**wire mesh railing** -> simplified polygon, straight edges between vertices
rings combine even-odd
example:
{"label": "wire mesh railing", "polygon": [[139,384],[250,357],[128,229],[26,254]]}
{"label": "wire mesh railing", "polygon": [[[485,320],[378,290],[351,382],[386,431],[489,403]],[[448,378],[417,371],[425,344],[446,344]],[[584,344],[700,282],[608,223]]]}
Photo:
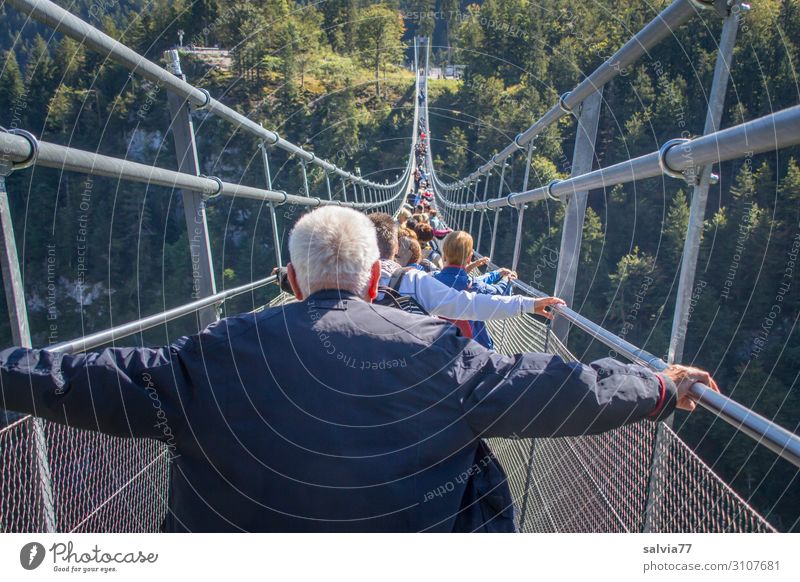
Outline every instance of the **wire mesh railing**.
{"label": "wire mesh railing", "polygon": [[26,416],[15,421],[0,431],[0,532],[43,532],[48,530],[45,524],[45,505],[41,489],[38,485],[39,479],[37,466],[40,452],[36,442],[32,417]]}
{"label": "wire mesh railing", "polygon": [[[599,435],[550,439],[491,439],[491,447],[507,473],[515,504],[519,530],[526,532],[769,532],[775,529],[727,485],[668,427],[661,426],[665,438],[656,439],[657,424],[641,422]],[[513,319],[487,322],[498,351],[508,354],[532,351],[554,353],[566,361],[578,361],[551,333],[547,325],[527,314]]]}
{"label": "wire mesh railing", "polygon": [[53,506],[55,532],[158,532],[167,510],[169,471],[168,447],[155,441],[127,439],[74,429],[45,421],[41,421],[44,428],[47,458],[49,462],[52,497],[46,504],[43,497],[37,465],[42,452],[38,448],[33,417],[26,417],[0,430],[0,532],[48,532],[44,507]]}

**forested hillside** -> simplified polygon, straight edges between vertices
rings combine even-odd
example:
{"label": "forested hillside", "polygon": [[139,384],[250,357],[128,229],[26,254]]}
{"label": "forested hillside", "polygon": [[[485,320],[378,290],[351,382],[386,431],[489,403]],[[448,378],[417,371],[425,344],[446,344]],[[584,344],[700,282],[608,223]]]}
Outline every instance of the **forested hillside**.
{"label": "forested hillside", "polygon": [[[123,1],[104,4],[83,0],[63,5],[155,62],[163,63],[163,51],[178,44],[178,31],[184,31],[184,46],[217,46],[230,52],[230,65],[214,67],[188,49],[180,56],[187,79],[286,138],[328,158],[341,167],[380,180],[392,179],[404,169],[413,103],[413,74],[405,67],[404,24],[398,10],[383,6],[365,7],[354,20],[339,6],[306,7],[283,0],[217,2]],[[11,176],[9,190],[29,300],[35,344],[54,343],[80,334],[185,302],[191,295],[191,265],[180,195],[171,190],[41,169]],[[25,128],[45,140],[170,168],[177,167],[164,88],[136,77],[66,37],[26,19],[12,8],[3,5],[2,72],[0,79],[0,125]],[[257,203],[219,198],[209,203],[208,210],[218,287],[231,287],[269,274],[274,259],[268,211]],[[264,171],[256,140],[199,111],[194,117],[202,173],[229,181],[264,186]],[[275,188],[299,192],[302,182],[299,166],[278,149],[271,154]],[[300,214],[296,208],[284,207],[278,215],[282,233]],[[312,194],[325,188],[322,173],[309,168]],[[6,319],[2,317],[3,338],[11,338]],[[165,341],[164,333],[150,335],[150,341]]]}
{"label": "forested hillside", "polygon": [[[126,0],[60,2],[155,62],[183,36],[184,46],[216,46],[230,52],[230,64],[218,68],[187,52],[182,57],[187,79],[257,121],[345,168],[391,180],[404,165],[413,101],[408,45],[414,33],[433,36],[433,65],[466,64],[464,80],[431,80],[429,95],[434,155],[441,176],[461,177],[511,141],[667,5],[668,1],[488,0],[474,4],[456,0],[291,2],[287,0]],[[800,421],[800,329],[800,284],[796,264],[800,243],[800,151],[796,148],[726,163],[716,169],[722,179],[711,190],[684,361],[711,369],[727,394],[794,431]],[[191,295],[191,267],[180,196],[167,190],[38,169],[13,175],[8,184],[36,345],[45,345],[184,302]],[[0,125],[22,127],[47,140],[172,168],[176,166],[164,89],[130,76],[127,71],[3,6],[0,10],[6,36],[0,39]],[[658,178],[590,193],[575,309],[614,332],[660,356],[667,351],[691,187],[681,181]],[[721,22],[716,12],[704,12],[605,87],[595,166],[607,165],[654,150],[670,138],[702,133]],[[743,13],[723,120],[725,127],[798,103],[800,4],[793,0],[755,0],[751,11]],[[795,469],[707,414],[678,415],[674,426],[701,456],[781,530],[800,529],[800,486]],[[268,212],[255,202],[214,199],[208,207],[219,287],[235,285],[269,273],[273,258]],[[198,111],[195,120],[203,174],[263,186],[263,171],[255,140]],[[527,210],[520,276],[543,290],[553,290],[563,205],[548,201]],[[576,122],[568,116],[536,140],[531,187],[568,175]],[[504,210],[494,261],[509,264],[517,212]],[[276,185],[291,192],[300,190],[299,168],[275,153]],[[584,360],[605,354],[603,348],[573,331],[570,348]],[[507,190],[520,188],[525,168],[522,155],[506,170]],[[281,208],[281,231],[297,217],[296,210]],[[323,191],[322,174],[312,174],[312,191]],[[11,342],[7,321],[0,317],[4,344]],[[164,341],[161,331],[143,341]]]}

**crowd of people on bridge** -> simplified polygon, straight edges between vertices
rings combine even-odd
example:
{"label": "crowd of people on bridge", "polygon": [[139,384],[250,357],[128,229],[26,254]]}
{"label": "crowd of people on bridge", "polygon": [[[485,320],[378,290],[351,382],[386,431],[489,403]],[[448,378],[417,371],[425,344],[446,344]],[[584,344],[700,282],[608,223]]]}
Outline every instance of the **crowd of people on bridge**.
{"label": "crowd of people on bridge", "polygon": [[[435,280],[456,291],[467,291],[483,295],[509,296],[512,289],[511,281],[517,277],[516,273],[504,267],[482,274],[470,275],[473,271],[489,262],[488,257],[472,262],[473,241],[469,232],[449,230],[438,215],[429,181],[428,158],[428,139],[424,119],[419,119],[419,136],[415,148],[414,188],[407,200],[407,204],[399,210],[396,220],[398,231],[397,254],[392,258],[399,268],[419,270],[432,275]],[[490,349],[494,344],[482,318],[452,320],[466,337],[474,338],[480,344]],[[395,279],[395,287],[402,284],[402,275]],[[424,92],[420,91],[420,104],[424,104]],[[375,216],[373,220],[386,221],[386,217]],[[423,293],[423,301],[427,305],[427,296]]]}
{"label": "crowd of people on bridge", "polygon": [[[398,229],[398,251],[394,259],[399,266],[430,273],[434,279],[457,291],[470,291],[478,294],[506,296],[511,294],[513,280],[517,278],[517,273],[507,268],[498,268],[481,275],[476,270],[490,262],[487,256],[473,261],[473,238],[468,232],[444,229],[435,209],[418,207],[413,215],[407,208],[402,208],[398,213],[396,221]],[[473,338],[488,349],[493,347],[491,336],[483,321],[477,320],[454,320],[464,335]]]}
{"label": "crowd of people on bridge", "polygon": [[413,175],[414,188],[407,201],[414,209],[420,206],[426,209],[431,207],[434,195],[430,187],[429,172],[427,166],[428,161],[427,159],[428,143],[423,120],[419,120],[419,137],[415,146],[415,169]]}

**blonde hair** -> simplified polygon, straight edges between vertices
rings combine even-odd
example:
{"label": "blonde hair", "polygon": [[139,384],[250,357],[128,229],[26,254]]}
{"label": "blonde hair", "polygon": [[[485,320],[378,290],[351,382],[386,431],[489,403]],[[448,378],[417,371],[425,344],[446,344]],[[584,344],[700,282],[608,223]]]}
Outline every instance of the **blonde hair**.
{"label": "blonde hair", "polygon": [[445,260],[448,264],[464,266],[470,261],[473,253],[473,240],[470,234],[464,231],[453,231],[446,236],[442,244],[442,253]]}
{"label": "blonde hair", "polygon": [[400,209],[397,215],[397,219],[399,223],[403,223],[409,219],[412,215],[410,211],[406,208],[401,208],[403,209]]}

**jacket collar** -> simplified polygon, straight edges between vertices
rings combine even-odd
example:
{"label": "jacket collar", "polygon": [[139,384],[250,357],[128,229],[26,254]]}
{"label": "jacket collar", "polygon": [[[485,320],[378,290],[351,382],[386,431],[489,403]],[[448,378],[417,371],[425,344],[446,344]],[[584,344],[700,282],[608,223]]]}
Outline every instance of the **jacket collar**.
{"label": "jacket collar", "polygon": [[313,293],[306,298],[306,300],[328,300],[361,299],[358,295],[350,291],[338,289],[329,289],[325,290],[321,290]]}
{"label": "jacket collar", "polygon": [[449,264],[441,268],[441,271],[455,274],[467,274],[463,267],[455,265]]}

